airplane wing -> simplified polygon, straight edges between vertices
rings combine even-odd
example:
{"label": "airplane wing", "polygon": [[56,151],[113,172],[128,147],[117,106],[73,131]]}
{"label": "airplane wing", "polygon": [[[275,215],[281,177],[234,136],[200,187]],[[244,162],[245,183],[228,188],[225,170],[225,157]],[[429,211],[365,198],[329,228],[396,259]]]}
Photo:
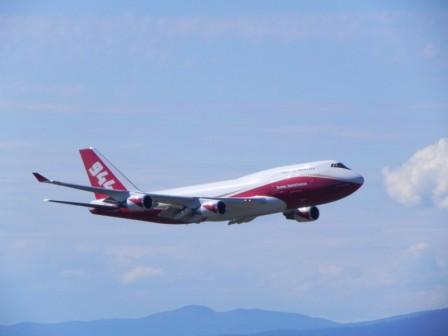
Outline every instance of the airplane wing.
{"label": "airplane wing", "polygon": [[162,205],[163,211],[158,215],[163,217],[179,219],[190,219],[198,216],[198,210],[202,205],[211,201],[219,202],[223,202],[226,210],[236,214],[237,218],[230,224],[246,222],[251,220],[255,217],[240,217],[241,211],[252,211],[265,205],[268,206],[272,199],[268,197],[257,196],[253,197],[201,197],[158,194],[138,192],[132,192],[125,190],[120,190],[75,184],[57,181],[49,179],[37,172],[33,172],[34,177],[40,182],[96,193],[107,195],[110,202],[95,203],[93,202],[89,203],[54,200],[47,200],[47,201],[56,203],[87,207],[102,210],[112,210],[127,207],[127,200],[131,197],[150,197],[153,205]]}
{"label": "airplane wing", "polygon": [[147,193],[155,202],[160,203],[167,204],[175,206],[184,207],[192,207],[199,206],[202,200],[211,200],[222,201],[229,205],[248,205],[252,204],[254,205],[258,204],[258,205],[266,203],[266,199],[262,197],[253,197],[233,198],[229,197],[225,198],[221,197],[195,197],[187,196],[167,195]]}
{"label": "airplane wing", "polygon": [[[113,199],[117,201],[122,201],[126,199],[130,195],[129,191],[123,190],[119,190],[75,184],[63,182],[58,181],[49,179],[37,172],[33,172],[34,177],[41,183],[46,183],[80,190],[92,192],[100,194],[104,194],[109,196]],[[148,194],[155,202],[167,204],[175,206],[188,207],[192,207],[196,206],[200,203],[198,197],[172,196],[168,195]]]}
{"label": "airplane wing", "polygon": [[107,195],[117,201],[123,201],[129,196],[129,192],[125,190],[119,190],[103,188],[74,184],[51,180],[36,172],[33,172],[33,174],[38,181],[42,183],[47,183],[70,188],[97,193]]}
{"label": "airplane wing", "polygon": [[119,209],[119,206],[116,204],[109,204],[103,203],[105,204],[88,203],[80,202],[66,201],[47,199],[43,201],[49,202],[72,205],[86,207],[104,210],[112,210]]}
{"label": "airplane wing", "polygon": [[[262,204],[266,203],[266,199],[262,197],[236,198],[210,197],[198,197],[184,196],[144,193],[149,196],[157,203],[161,203],[179,207],[195,207],[200,205],[200,199],[223,201],[230,205],[237,205]],[[130,192],[125,190],[119,190],[96,187],[67,183],[49,179],[37,172],[33,172],[33,174],[38,181],[42,183],[46,183],[86,191],[107,195],[117,201],[122,201],[129,197]]]}

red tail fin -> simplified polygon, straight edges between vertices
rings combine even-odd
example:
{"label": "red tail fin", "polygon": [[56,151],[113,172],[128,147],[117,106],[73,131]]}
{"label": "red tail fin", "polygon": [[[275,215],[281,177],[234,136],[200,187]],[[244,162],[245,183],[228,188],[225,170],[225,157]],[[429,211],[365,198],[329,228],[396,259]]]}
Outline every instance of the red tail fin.
{"label": "red tail fin", "polygon": [[[91,185],[95,187],[99,187],[117,190],[126,190],[135,191],[139,189],[103,156],[94,148],[90,147],[85,149],[80,149],[80,153]],[[94,194],[97,199],[106,198],[108,195],[98,194]]]}

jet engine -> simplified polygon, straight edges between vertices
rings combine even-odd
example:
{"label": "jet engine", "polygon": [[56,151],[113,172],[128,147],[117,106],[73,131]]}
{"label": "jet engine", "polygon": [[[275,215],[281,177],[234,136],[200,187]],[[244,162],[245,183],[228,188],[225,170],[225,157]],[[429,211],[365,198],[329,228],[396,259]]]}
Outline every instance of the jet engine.
{"label": "jet engine", "polygon": [[126,201],[126,208],[132,211],[140,211],[149,210],[154,207],[154,203],[151,196],[149,195],[140,194],[136,194],[129,196]]}
{"label": "jet engine", "polygon": [[315,206],[309,206],[311,207],[306,207],[298,208],[288,212],[284,212],[284,216],[288,219],[293,220],[295,220],[299,222],[309,222],[317,220],[319,217],[319,211],[317,207]]}
{"label": "jet engine", "polygon": [[226,213],[226,205],[223,201],[217,200],[202,200],[198,208],[191,208],[187,207],[178,212],[174,218],[177,220],[186,220],[190,221],[195,222],[195,221],[200,222],[207,219],[220,217]]}
{"label": "jet engine", "polygon": [[202,202],[200,207],[196,210],[196,214],[197,214],[203,217],[207,217],[207,218],[216,216],[223,215],[226,213],[226,204],[222,201],[211,200],[209,201]]}

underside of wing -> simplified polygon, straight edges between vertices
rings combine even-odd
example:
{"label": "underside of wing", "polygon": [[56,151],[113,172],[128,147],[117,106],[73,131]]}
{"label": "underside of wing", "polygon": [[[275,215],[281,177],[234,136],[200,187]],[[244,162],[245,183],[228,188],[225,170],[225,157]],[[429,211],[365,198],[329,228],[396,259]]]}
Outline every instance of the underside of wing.
{"label": "underside of wing", "polygon": [[117,204],[109,204],[105,203],[101,204],[95,203],[75,202],[71,201],[63,201],[59,200],[45,199],[45,201],[55,203],[71,205],[79,206],[104,210],[115,210],[120,208]]}
{"label": "underside of wing", "polygon": [[269,201],[269,197],[256,196],[254,197],[245,197],[241,198],[235,197],[236,198],[229,197],[225,198],[221,197],[193,197],[187,196],[165,195],[146,193],[151,197],[154,202],[161,203],[171,205],[175,207],[194,207],[199,206],[202,202],[211,201],[219,201],[223,202],[227,205],[232,206],[241,206],[260,205],[265,204]]}
{"label": "underside of wing", "polygon": [[156,195],[148,194],[156,204],[163,209],[159,214],[159,216],[176,220],[191,222],[200,222],[205,220],[218,221],[230,220],[232,223],[240,223],[247,222],[258,216],[284,210],[286,205],[280,200],[272,197],[259,196],[239,198],[205,197],[194,197],[163,195]]}
{"label": "underside of wing", "polygon": [[253,216],[251,217],[242,217],[233,219],[228,222],[228,225],[239,224],[246,223],[251,221],[255,219],[256,217],[257,216]]}

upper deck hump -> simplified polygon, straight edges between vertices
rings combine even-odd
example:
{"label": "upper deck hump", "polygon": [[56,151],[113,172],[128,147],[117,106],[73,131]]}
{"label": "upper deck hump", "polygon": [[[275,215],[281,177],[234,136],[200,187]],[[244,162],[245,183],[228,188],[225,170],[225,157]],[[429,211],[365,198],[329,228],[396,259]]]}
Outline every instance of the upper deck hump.
{"label": "upper deck hump", "polygon": [[156,191],[153,193],[169,195],[178,195],[202,197],[217,197],[225,194],[239,191],[257,186],[264,183],[268,183],[276,179],[280,179],[285,174],[297,172],[297,173],[310,171],[321,166],[325,166],[335,162],[334,160],[326,160],[283,166],[260,171],[237,178],[217,182],[200,184],[170,189]]}
{"label": "upper deck hump", "polygon": [[317,168],[323,166],[327,166],[338,161],[333,160],[321,160],[323,161],[318,161],[303,163],[284,166],[269,169],[260,171],[241,177],[242,179],[247,178],[260,176],[267,175],[265,176],[297,171]]}

